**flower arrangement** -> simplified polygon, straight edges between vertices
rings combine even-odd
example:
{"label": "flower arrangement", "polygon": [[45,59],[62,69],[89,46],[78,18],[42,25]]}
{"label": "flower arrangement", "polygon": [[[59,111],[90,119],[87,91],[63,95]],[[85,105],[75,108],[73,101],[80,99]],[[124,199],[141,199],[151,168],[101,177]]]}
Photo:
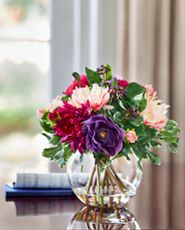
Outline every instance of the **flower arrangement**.
{"label": "flower arrangement", "polygon": [[95,71],[86,67],[86,75],[79,75],[77,72],[73,73],[74,81],[66,90],[63,96],[58,96],[48,108],[41,109],[37,111],[41,126],[44,130],[43,135],[47,137],[52,147],[43,150],[43,156],[55,161],[64,166],[71,155],[78,150],[82,155],[89,151],[93,153],[95,158],[100,158],[96,155],[106,156],[107,158],[124,156],[128,158],[133,152],[137,155],[139,166],[142,160],[149,158],[153,164],[160,164],[160,157],[151,151],[151,147],[160,147],[163,141],[167,143],[169,152],[176,152],[179,140],[177,136],[179,129],[176,122],[167,118],[167,110],[169,106],[164,104],[157,97],[157,93],[151,85],[143,86],[135,82],[128,83],[127,81],[118,79],[112,73],[110,65],[102,66]]}
{"label": "flower arrangement", "polygon": [[[175,153],[179,142],[177,135],[180,131],[175,121],[167,118],[168,106],[158,99],[157,93],[151,85],[144,86],[135,82],[128,82],[122,79],[118,79],[113,74],[110,65],[102,65],[96,71],[86,68],[86,75],[79,75],[77,72],[73,73],[74,80],[62,95],[57,97],[49,107],[37,111],[43,131],[43,135],[48,139],[51,146],[43,150],[43,156],[57,162],[60,166],[64,166],[72,154],[79,150],[82,156],[90,151],[93,155],[97,164],[105,165],[109,164],[113,159],[125,156],[128,160],[131,154],[136,154],[138,161],[138,165],[142,170],[142,159],[149,159],[152,163],[160,165],[160,158],[156,153],[152,152],[152,148],[161,147],[163,142],[167,143],[168,150]],[[103,187],[107,177],[109,177],[109,182],[113,184],[113,189],[116,184],[122,192],[125,188],[125,186],[116,174],[113,167],[107,167],[106,175],[102,184]],[[99,169],[94,168],[92,175],[86,188],[88,192],[93,186],[92,182],[95,171],[98,176]]]}

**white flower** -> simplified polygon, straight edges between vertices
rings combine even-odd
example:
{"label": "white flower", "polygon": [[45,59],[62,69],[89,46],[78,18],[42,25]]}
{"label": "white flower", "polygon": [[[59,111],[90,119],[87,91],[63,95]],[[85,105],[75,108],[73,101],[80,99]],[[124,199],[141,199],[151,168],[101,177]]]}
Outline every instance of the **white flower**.
{"label": "white flower", "polygon": [[90,106],[91,108],[95,110],[99,110],[103,107],[108,104],[110,97],[109,88],[104,88],[95,83],[95,84],[92,85],[92,89],[91,89],[87,86],[83,88],[78,88],[74,90],[71,96],[71,101],[70,99],[69,103],[78,108],[80,108],[82,104],[86,104],[89,100]]}
{"label": "white flower", "polygon": [[62,107],[63,105],[63,103],[61,99],[61,96],[57,96],[52,102],[49,107],[49,109],[48,107],[49,112],[53,112],[57,107]]}

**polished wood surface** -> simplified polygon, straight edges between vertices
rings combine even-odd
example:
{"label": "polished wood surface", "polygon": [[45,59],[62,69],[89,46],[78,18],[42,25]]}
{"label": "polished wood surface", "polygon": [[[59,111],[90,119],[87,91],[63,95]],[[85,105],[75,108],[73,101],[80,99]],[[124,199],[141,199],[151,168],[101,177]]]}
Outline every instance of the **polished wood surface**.
{"label": "polished wood surface", "polygon": [[[185,181],[184,165],[178,164],[176,168],[170,168],[170,165],[164,165],[160,167],[150,166],[150,168],[146,167],[142,182],[136,196],[129,202],[128,208],[135,217],[141,229],[185,229],[185,191],[184,187]],[[67,229],[69,226],[74,216],[84,205],[74,197],[64,198],[58,197],[16,198],[12,198],[6,201],[3,193],[1,190],[0,211],[0,230],[8,230],[12,229],[17,230],[60,230]],[[121,228],[116,227],[112,229],[128,229],[126,225]],[[91,229],[88,223],[89,228]]]}

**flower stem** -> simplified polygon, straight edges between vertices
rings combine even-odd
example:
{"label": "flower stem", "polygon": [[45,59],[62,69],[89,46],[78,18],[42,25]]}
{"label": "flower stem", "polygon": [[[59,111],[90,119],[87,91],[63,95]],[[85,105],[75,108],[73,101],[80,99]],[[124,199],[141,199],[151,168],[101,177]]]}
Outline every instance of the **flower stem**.
{"label": "flower stem", "polygon": [[93,169],[93,170],[87,184],[86,189],[87,193],[89,193],[92,183],[94,174],[95,172],[95,168],[96,170],[95,165]]}
{"label": "flower stem", "polygon": [[97,179],[97,183],[98,195],[101,209],[103,206],[104,208],[104,199],[103,195],[100,194],[101,190],[100,174],[100,171],[99,164],[96,164],[96,169]]}
{"label": "flower stem", "polygon": [[98,194],[100,194],[100,173],[98,164],[96,164],[96,170],[97,180],[97,184]]}
{"label": "flower stem", "polygon": [[119,183],[123,188],[125,190],[127,190],[126,184],[125,186],[124,184],[118,176],[116,172],[115,173],[114,169],[112,165],[110,165],[110,168],[116,178]]}

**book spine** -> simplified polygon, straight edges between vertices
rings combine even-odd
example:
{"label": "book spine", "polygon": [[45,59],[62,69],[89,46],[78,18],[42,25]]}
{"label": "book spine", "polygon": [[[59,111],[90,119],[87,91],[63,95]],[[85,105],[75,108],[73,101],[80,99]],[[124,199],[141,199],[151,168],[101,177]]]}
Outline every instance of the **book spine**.
{"label": "book spine", "polygon": [[18,173],[17,175],[16,182],[14,186],[16,188],[68,188],[70,187],[67,174],[63,173],[50,173],[46,174],[30,173]]}

